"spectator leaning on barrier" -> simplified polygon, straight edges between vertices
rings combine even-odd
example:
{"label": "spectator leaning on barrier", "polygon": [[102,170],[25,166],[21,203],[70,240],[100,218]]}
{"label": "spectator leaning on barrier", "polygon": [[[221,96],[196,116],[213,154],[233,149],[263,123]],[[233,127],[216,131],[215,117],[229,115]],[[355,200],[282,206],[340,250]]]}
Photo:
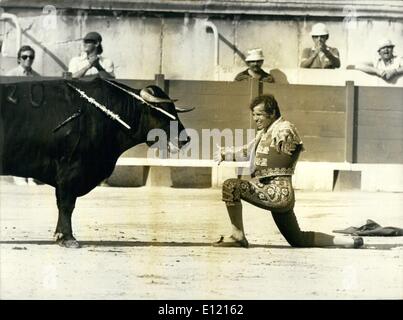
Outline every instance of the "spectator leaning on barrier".
{"label": "spectator leaning on barrier", "polygon": [[[31,46],[25,45],[18,50],[17,57],[18,66],[11,70],[6,73],[6,76],[13,76],[40,77],[40,74],[35,71],[32,67],[35,57],[35,51]],[[14,177],[14,184],[19,185],[35,185],[37,184],[34,179],[30,178],[20,177]]]}
{"label": "spectator leaning on barrier", "polygon": [[17,60],[18,66],[15,68],[11,70],[6,73],[6,76],[20,76],[37,77],[41,75],[35,71],[32,67],[35,57],[35,50],[31,47],[27,45],[23,45],[18,51],[17,56]]}
{"label": "spectator leaning on barrier", "polygon": [[333,48],[326,45],[326,42],[329,38],[329,33],[326,27],[323,23],[318,23],[313,26],[310,34],[312,37],[314,44],[313,48],[305,48],[302,53],[300,67],[305,68],[330,69],[340,68],[340,63],[339,52],[337,48]]}
{"label": "spectator leaning on barrier", "polygon": [[403,74],[403,57],[399,57],[395,56],[393,51],[395,46],[390,39],[382,40],[377,47],[377,51],[380,56],[372,62],[366,62],[355,66],[353,65],[348,66],[347,69],[354,69],[362,71],[371,75],[375,75],[387,81],[391,80],[394,78]]}
{"label": "spectator leaning on barrier", "polygon": [[257,79],[262,82],[269,82],[273,83],[274,79],[272,75],[266,72],[261,68],[264,62],[264,58],[262,49],[252,49],[248,51],[248,54],[245,60],[248,66],[248,68],[237,75],[234,80],[239,81],[247,80],[251,78]]}
{"label": "spectator leaning on barrier", "polygon": [[257,125],[257,135],[251,143],[241,148],[221,148],[215,155],[215,160],[220,162],[229,156],[233,160],[240,150],[245,156],[250,154],[250,167],[251,179],[246,180],[240,179],[229,179],[224,182],[222,189],[222,199],[225,203],[232,226],[232,234],[228,237],[223,237],[213,246],[232,247],[249,247],[244,231],[241,199],[260,208],[271,211],[274,220],[281,233],[292,247],[323,247],[328,246],[351,247],[359,247],[363,245],[362,238],[337,237],[319,232],[310,232],[301,231],[294,212],[295,197],[291,179],[299,154],[303,150],[302,142],[294,125],[282,118],[276,99],[271,95],[263,95],[254,99],[250,105],[254,121]]}
{"label": "spectator leaning on barrier", "polygon": [[72,58],[69,64],[69,72],[71,72],[73,78],[80,78],[85,76],[98,75],[103,78],[114,78],[114,66],[113,62],[109,59],[102,56],[103,51],[102,42],[102,38],[100,34],[96,32],[89,32],[83,39],[84,52],[80,56]]}

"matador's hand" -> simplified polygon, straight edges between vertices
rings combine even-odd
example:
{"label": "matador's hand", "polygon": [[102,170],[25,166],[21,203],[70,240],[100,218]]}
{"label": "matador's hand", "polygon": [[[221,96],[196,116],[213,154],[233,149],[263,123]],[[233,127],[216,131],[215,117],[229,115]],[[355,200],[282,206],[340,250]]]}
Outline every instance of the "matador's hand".
{"label": "matador's hand", "polygon": [[216,150],[214,152],[213,157],[214,161],[216,161],[218,166],[221,162],[222,162],[224,157],[223,156],[223,151],[221,147],[217,144],[216,146]]}

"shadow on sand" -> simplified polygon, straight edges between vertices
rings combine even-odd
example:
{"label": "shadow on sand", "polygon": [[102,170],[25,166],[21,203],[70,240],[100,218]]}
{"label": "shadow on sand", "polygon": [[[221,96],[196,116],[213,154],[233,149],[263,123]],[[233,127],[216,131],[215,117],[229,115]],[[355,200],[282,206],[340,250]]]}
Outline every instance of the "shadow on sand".
{"label": "shadow on sand", "polygon": [[[149,246],[156,247],[212,247],[212,243],[208,242],[177,242],[173,241],[171,242],[149,241],[107,241],[80,241],[81,248],[90,247],[151,247]],[[14,246],[23,245],[56,245],[55,241],[45,240],[6,240],[4,241],[0,241],[0,245],[16,245]],[[390,250],[394,248],[403,248],[403,244],[369,244],[360,249],[373,250]],[[294,248],[288,245],[278,245],[250,244],[249,249],[259,248],[270,249],[301,249],[299,248]],[[341,249],[334,247],[326,247],[320,249]],[[16,247],[15,250],[24,250],[27,248],[22,248]]]}
{"label": "shadow on sand", "polygon": [[[177,242],[173,241],[169,242],[153,241],[112,241],[107,240],[103,241],[79,241],[81,247],[151,247],[149,246],[158,247],[210,247],[214,243],[208,242]],[[49,245],[56,245],[55,241],[45,240],[3,240],[5,241],[0,241],[0,245],[6,244],[7,245]],[[265,245],[255,244],[250,246],[250,248],[265,248],[290,249],[290,246],[284,245],[285,246],[275,245]]]}

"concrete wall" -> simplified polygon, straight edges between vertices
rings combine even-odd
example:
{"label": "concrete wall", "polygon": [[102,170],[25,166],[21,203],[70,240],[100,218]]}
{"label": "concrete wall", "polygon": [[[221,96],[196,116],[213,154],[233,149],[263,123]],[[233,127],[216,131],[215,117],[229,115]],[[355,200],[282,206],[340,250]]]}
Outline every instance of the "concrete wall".
{"label": "concrete wall", "polygon": [[[232,80],[235,74],[245,67],[241,56],[251,47],[262,47],[266,57],[264,69],[288,70],[289,74],[296,74],[298,67],[300,54],[303,48],[311,46],[312,42],[309,33],[312,25],[319,21],[325,22],[330,30],[329,45],[339,48],[341,54],[342,68],[351,63],[364,60],[372,60],[375,55],[375,46],[379,38],[390,37],[396,44],[395,52],[403,56],[403,18],[358,18],[352,23],[346,24],[345,18],[339,17],[308,18],[307,16],[259,16],[191,14],[179,14],[136,12],[127,12],[108,10],[79,10],[57,9],[54,17],[43,14],[41,8],[13,8],[5,7],[4,11],[18,15],[23,32],[22,43],[31,45],[37,50],[36,69],[41,73],[48,76],[57,76],[66,68],[71,57],[78,55],[81,49],[81,38],[89,31],[96,30],[103,35],[104,54],[115,62],[117,78],[153,79],[155,73],[163,73],[169,79],[218,80]],[[3,42],[2,55],[12,57],[16,55],[14,27],[8,22],[0,21],[0,38]],[[216,24],[220,35],[219,48],[219,65],[215,68],[214,59],[214,38],[210,29],[206,29],[205,22],[208,18]],[[2,59],[0,67],[2,72],[11,66],[13,60]]]}

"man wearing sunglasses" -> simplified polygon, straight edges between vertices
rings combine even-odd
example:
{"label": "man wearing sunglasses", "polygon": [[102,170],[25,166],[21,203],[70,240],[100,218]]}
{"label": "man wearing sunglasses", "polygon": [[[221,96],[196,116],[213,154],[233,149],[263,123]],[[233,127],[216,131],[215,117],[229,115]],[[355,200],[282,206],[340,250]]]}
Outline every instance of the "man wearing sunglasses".
{"label": "man wearing sunglasses", "polygon": [[305,68],[328,69],[332,69],[339,68],[340,66],[339,52],[338,52],[337,48],[333,48],[326,45],[326,42],[329,38],[329,33],[326,27],[323,23],[317,23],[312,27],[311,34],[314,44],[313,48],[305,48],[303,51],[301,60],[300,67]]}
{"label": "man wearing sunglasses", "polygon": [[[17,54],[17,58],[18,66],[11,70],[6,73],[6,76],[29,77],[41,77],[32,67],[35,57],[35,51],[31,46],[25,45],[18,50]],[[39,182],[31,178],[19,177],[14,177],[14,183],[17,185],[35,185]]]}
{"label": "man wearing sunglasses", "polygon": [[35,50],[31,47],[27,45],[23,45],[19,50],[17,54],[17,58],[18,66],[10,71],[5,75],[10,76],[24,76],[35,77],[40,76],[37,72],[33,70],[32,66],[35,58]]}
{"label": "man wearing sunglasses", "polygon": [[102,42],[102,38],[100,34],[96,32],[90,32],[83,38],[83,43],[84,51],[82,55],[77,57],[72,58],[69,64],[69,72],[71,72],[73,78],[81,78],[81,77],[98,75],[99,77],[106,78],[114,78],[114,66],[113,62],[109,59],[102,56],[103,48],[101,42]]}

